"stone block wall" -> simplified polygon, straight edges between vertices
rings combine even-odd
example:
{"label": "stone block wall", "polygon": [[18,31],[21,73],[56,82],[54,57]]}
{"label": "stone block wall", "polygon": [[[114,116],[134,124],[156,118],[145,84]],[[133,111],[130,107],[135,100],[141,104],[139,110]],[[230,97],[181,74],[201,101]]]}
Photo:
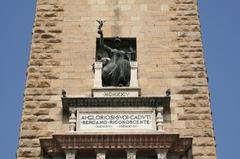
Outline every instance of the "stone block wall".
{"label": "stone block wall", "polygon": [[39,159],[41,154],[41,150],[39,142],[39,137],[51,137],[52,134],[67,131],[68,127],[66,120],[62,118],[61,90],[65,89],[68,96],[91,96],[91,90],[93,86],[94,74],[92,71],[92,65],[95,61],[95,55],[97,31],[97,19],[104,19],[106,22],[103,28],[105,37],[136,37],[137,41],[138,78],[142,96],[164,96],[167,89],[171,89],[172,94],[170,122],[164,124],[164,129],[169,133],[179,133],[183,136],[194,136],[192,153],[195,159],[215,159],[216,155],[215,144],[209,97],[207,77],[203,54],[197,4],[197,0],[37,0],[35,23],[33,29],[31,53],[30,55],[28,68],[21,127],[17,155],[17,159]]}

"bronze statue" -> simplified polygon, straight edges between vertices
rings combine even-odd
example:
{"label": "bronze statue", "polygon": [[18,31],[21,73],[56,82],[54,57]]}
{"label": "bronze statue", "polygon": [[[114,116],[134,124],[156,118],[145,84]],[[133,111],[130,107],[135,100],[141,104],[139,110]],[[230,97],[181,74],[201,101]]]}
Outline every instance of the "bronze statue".
{"label": "bronze statue", "polygon": [[104,44],[104,40],[103,33],[102,29],[104,21],[97,21],[99,24],[98,30],[98,34],[100,34],[100,39],[99,44],[100,42],[100,47],[106,51],[107,51],[108,55],[108,57],[106,58],[102,58],[101,61],[103,61],[102,77],[103,85],[104,86],[120,86],[118,87],[125,86],[129,86],[130,78],[130,68],[131,70],[130,64],[130,60],[128,54],[134,53],[135,52],[130,46],[130,51],[128,52],[119,49],[119,48],[121,44],[121,39],[118,37],[115,38],[113,42],[114,42],[114,48],[109,47]]}

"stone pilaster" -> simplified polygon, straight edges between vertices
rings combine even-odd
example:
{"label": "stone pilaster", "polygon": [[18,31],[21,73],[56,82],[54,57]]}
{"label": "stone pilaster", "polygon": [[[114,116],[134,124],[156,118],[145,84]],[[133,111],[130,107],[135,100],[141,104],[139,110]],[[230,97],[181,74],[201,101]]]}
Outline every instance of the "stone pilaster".
{"label": "stone pilaster", "polygon": [[75,110],[71,110],[70,113],[71,114],[69,118],[69,130],[70,132],[74,132],[76,128],[76,114],[75,116],[76,111]]}
{"label": "stone pilaster", "polygon": [[156,123],[157,131],[161,132],[165,131],[163,129],[163,107],[158,107],[156,110],[156,115],[157,113],[156,118]]}
{"label": "stone pilaster", "polygon": [[130,87],[138,87],[137,71],[137,62],[133,61],[130,62],[131,68],[131,76],[130,83]]}
{"label": "stone pilaster", "polygon": [[94,66],[95,72],[94,84],[94,88],[98,88],[102,87],[102,62],[95,62]]}

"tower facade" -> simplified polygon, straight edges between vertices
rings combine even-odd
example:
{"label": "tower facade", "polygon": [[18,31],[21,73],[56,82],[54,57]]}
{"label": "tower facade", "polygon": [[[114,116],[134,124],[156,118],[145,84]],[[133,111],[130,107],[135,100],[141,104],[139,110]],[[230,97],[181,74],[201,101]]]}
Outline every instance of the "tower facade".
{"label": "tower facade", "polygon": [[216,159],[215,143],[209,97],[207,76],[204,61],[198,13],[197,0],[75,0],[37,0],[35,20],[33,30],[31,51],[27,73],[27,77],[17,155],[18,159],[77,159],[84,158],[111,159],[115,158],[140,159],[146,158],[169,159]]}

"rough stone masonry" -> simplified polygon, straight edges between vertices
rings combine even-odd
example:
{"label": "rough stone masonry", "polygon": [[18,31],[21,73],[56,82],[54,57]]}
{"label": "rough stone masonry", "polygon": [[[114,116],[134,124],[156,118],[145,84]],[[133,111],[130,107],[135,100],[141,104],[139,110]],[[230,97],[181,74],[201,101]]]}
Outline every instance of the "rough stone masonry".
{"label": "rough stone masonry", "polygon": [[138,79],[142,96],[151,96],[164,95],[165,90],[170,88],[172,93],[170,122],[164,124],[164,129],[170,133],[180,133],[181,136],[193,136],[193,147],[192,151],[194,159],[216,159],[216,151],[210,104],[208,85],[201,38],[197,0],[37,0],[35,20],[33,30],[31,50],[27,72],[27,77],[22,116],[17,156],[18,159],[40,159],[41,151],[39,140],[40,137],[51,137],[52,134],[62,132],[68,130],[68,123],[62,118],[61,89],[65,89],[69,96],[91,96],[91,88],[93,87],[94,75],[92,71],[92,65],[95,61],[96,30],[97,26],[96,19],[104,18],[107,22],[104,28],[104,33],[106,37],[136,37],[137,42]]}

